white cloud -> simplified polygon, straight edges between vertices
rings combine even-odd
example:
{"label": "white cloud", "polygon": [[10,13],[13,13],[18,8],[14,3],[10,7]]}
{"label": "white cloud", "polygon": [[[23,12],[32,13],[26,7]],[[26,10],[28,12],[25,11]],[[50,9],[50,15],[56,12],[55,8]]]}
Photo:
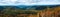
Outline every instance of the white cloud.
{"label": "white cloud", "polygon": [[52,5],[56,4],[60,4],[60,2],[57,0],[36,0],[38,1],[34,0],[33,1],[29,0],[2,0],[4,1],[0,1],[0,5],[51,5],[52,3]]}

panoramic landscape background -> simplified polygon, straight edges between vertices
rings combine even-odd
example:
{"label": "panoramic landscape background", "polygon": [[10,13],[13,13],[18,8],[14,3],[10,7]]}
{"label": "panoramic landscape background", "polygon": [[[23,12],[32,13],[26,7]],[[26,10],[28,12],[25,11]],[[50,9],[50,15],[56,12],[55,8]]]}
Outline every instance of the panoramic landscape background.
{"label": "panoramic landscape background", "polygon": [[13,6],[0,6],[0,17],[60,17],[60,5],[37,5],[29,6],[23,5],[15,6],[11,5]]}

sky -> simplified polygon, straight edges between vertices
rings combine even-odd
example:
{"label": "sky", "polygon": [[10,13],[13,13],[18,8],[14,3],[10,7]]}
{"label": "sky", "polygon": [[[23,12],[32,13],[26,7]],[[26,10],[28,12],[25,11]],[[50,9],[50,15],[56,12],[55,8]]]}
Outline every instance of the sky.
{"label": "sky", "polygon": [[60,0],[0,0],[0,5],[53,5],[60,4]]}

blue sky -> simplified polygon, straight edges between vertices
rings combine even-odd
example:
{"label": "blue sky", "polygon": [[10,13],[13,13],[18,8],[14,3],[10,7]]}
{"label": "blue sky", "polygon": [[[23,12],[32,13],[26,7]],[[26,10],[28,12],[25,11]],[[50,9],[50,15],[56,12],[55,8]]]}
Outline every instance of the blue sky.
{"label": "blue sky", "polygon": [[53,5],[60,4],[60,1],[58,0],[36,0],[38,1],[34,0],[0,0],[0,5]]}

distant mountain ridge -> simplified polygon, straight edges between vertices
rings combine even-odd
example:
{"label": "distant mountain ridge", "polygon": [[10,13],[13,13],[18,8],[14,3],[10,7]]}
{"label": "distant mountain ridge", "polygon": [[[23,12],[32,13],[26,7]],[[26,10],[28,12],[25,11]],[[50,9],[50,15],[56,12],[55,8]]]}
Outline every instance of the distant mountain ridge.
{"label": "distant mountain ridge", "polygon": [[45,7],[45,8],[50,7],[51,8],[58,7],[60,5],[55,6],[57,5],[51,6],[53,5],[49,6],[36,6],[37,5],[33,6],[27,6],[21,5],[23,6],[0,6],[1,8],[0,9],[3,8],[9,8],[10,7],[14,9],[27,9],[34,8],[38,9],[36,8],[41,9],[43,9]]}
{"label": "distant mountain ridge", "polygon": [[59,6],[0,6],[0,12],[1,12],[5,9],[9,9],[16,10],[14,9],[23,10],[43,10],[47,8],[47,7],[50,8],[54,8]]}

